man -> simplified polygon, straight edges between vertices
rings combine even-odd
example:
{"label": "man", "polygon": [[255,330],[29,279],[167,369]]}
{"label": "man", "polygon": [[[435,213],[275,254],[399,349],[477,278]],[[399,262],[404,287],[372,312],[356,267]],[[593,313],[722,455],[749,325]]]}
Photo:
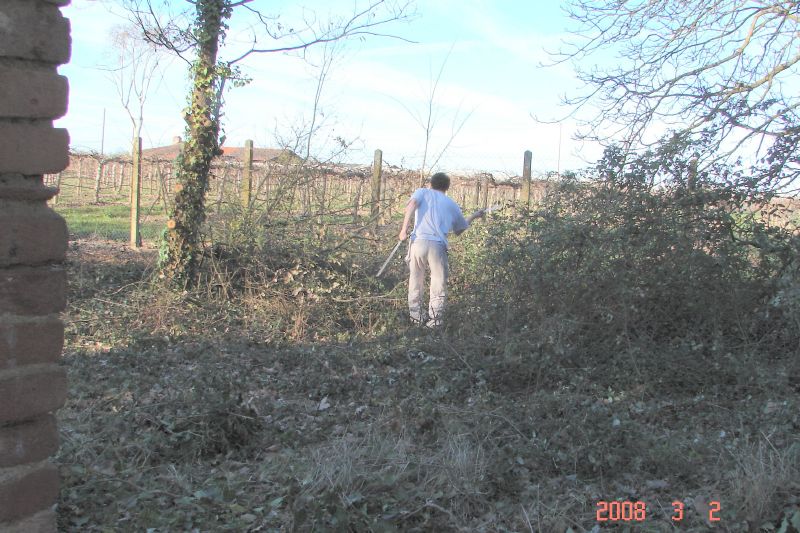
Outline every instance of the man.
{"label": "man", "polygon": [[[430,177],[430,189],[420,188],[413,193],[405,209],[404,218],[399,236],[400,241],[406,240],[409,223],[413,213],[414,217],[414,229],[411,235],[411,242],[406,260],[409,264],[410,270],[408,301],[411,319],[414,323],[426,325],[431,328],[441,326],[446,300],[446,288],[448,273],[448,259],[447,255],[448,243],[446,236],[452,230],[457,236],[464,232],[475,218],[484,217],[484,210],[477,211],[465,219],[458,204],[446,195],[451,180],[445,173],[439,172]],[[429,304],[427,318],[423,312],[424,284],[428,268],[431,274]]]}

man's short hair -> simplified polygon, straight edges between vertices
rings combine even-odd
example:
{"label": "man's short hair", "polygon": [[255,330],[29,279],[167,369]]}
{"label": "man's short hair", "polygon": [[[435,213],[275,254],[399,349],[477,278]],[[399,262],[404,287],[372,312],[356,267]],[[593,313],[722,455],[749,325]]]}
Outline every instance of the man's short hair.
{"label": "man's short hair", "polygon": [[431,176],[430,180],[432,188],[441,191],[448,191],[450,184],[450,179],[448,175],[442,172],[437,172]]}

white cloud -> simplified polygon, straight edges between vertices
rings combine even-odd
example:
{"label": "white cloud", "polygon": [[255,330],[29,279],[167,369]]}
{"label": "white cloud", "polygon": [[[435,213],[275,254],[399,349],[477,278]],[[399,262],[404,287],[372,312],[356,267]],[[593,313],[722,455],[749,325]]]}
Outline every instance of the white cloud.
{"label": "white cloud", "polygon": [[[425,27],[408,26],[418,45],[387,39],[371,39],[365,43],[346,47],[342,58],[332,73],[322,98],[323,130],[318,138],[323,146],[328,138],[339,135],[361,141],[351,158],[362,163],[370,162],[374,148],[383,148],[386,161],[419,165],[424,145],[424,133],[412,115],[425,116],[433,76],[449,54],[434,103],[439,119],[432,141],[433,152],[438,152],[450,138],[453,121],[471,114],[440,164],[442,168],[464,168],[503,169],[514,174],[521,168],[523,150],[534,151],[534,166],[544,171],[557,168],[558,126],[538,124],[530,116],[531,112],[550,118],[556,114],[557,91],[570,81],[566,68],[537,70],[543,44],[553,38],[523,28],[523,21],[507,25],[507,18],[493,2],[438,2],[425,5]],[[253,80],[248,86],[227,91],[224,122],[229,145],[239,145],[249,138],[261,145],[274,144],[274,131],[285,132],[310,117],[316,81],[313,68],[296,57],[267,54],[248,58],[242,68]],[[101,109],[107,109],[106,147],[129,148],[130,125],[108,80],[95,70],[101,48],[107,47],[107,27],[120,19],[103,15],[98,3],[75,0],[68,15],[73,17],[74,63],[61,68],[72,83],[70,114],[60,122],[70,128],[74,143],[99,148]],[[144,136],[146,145],[164,144],[183,132],[181,110],[185,105],[187,81],[184,63],[175,61],[160,87],[148,99]],[[563,125],[561,167],[577,166],[571,153],[581,148],[568,139],[575,125]]]}

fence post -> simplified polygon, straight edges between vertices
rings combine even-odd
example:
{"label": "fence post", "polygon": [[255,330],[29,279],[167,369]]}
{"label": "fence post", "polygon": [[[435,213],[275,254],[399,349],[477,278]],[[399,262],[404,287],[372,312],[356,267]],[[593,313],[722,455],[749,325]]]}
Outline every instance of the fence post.
{"label": "fence post", "polygon": [[104,167],[104,162],[101,158],[97,160],[96,172],[95,176],[94,197],[94,203],[98,204],[100,200],[101,183]]}
{"label": "fence post", "polygon": [[57,206],[60,193],[61,182],[62,176],[62,172],[58,172],[56,179],[55,187],[56,189],[56,193],[53,198],[53,204]]}
{"label": "fence post", "polygon": [[141,160],[142,140],[140,136],[133,139],[132,169],[131,176],[130,201],[130,244],[132,248],[137,248],[141,246],[141,239],[139,222],[140,208],[141,178]]}
{"label": "fence post", "polygon": [[[328,193],[328,176],[324,168],[323,168],[318,171],[321,173],[322,181],[319,202],[318,216],[317,218],[318,224],[322,226],[324,223],[324,217],[326,204],[326,200]],[[326,228],[322,227],[320,231],[324,232]]]}
{"label": "fence post", "polygon": [[392,205],[387,202],[387,196],[389,196],[389,175],[385,176],[385,180],[382,174],[381,193],[381,202],[382,210],[380,216],[381,224],[386,224],[389,219],[391,219],[391,211]]}
{"label": "fence post", "polygon": [[476,209],[480,208],[480,200],[482,176],[476,176],[475,179],[474,205]]}
{"label": "fence post", "polygon": [[244,149],[243,160],[242,182],[241,195],[242,206],[249,211],[252,201],[252,173],[253,151],[253,140],[246,140]]}
{"label": "fence post", "polygon": [[690,159],[687,180],[687,189],[690,191],[695,191],[697,183],[698,163],[698,157],[694,157]]}
{"label": "fence post", "polygon": [[353,210],[352,217],[355,224],[359,219],[359,211],[361,204],[362,191],[363,191],[364,178],[361,176],[359,176],[356,191],[355,200],[353,206]]}
{"label": "fence post", "polygon": [[79,202],[82,203],[82,189],[83,169],[84,159],[82,155],[78,161],[78,169],[77,192],[77,197]]}
{"label": "fence post", "polygon": [[123,161],[121,165],[119,181],[116,186],[116,191],[118,195],[121,195],[124,184],[126,171],[127,167],[127,163]]}
{"label": "fence post", "polygon": [[530,207],[531,195],[531,177],[532,157],[532,153],[529,149],[524,152],[522,188],[520,198],[526,208]]}
{"label": "fence post", "polygon": [[217,213],[220,213],[224,197],[224,190],[226,185],[228,170],[228,165],[222,162],[222,174],[218,180],[219,184],[219,188],[217,192],[216,206],[215,208]]}
{"label": "fence post", "polygon": [[380,213],[381,186],[382,170],[382,152],[380,149],[376,149],[374,154],[373,171],[371,189],[372,187],[372,195],[371,218],[373,219],[376,226],[378,225],[378,217]]}

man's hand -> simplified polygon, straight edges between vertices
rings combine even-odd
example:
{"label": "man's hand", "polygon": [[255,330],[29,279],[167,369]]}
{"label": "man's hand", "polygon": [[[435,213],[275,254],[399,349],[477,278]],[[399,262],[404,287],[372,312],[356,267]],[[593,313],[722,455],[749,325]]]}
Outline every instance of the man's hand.
{"label": "man's hand", "polygon": [[417,201],[412,197],[408,202],[405,209],[403,222],[401,226],[401,230],[398,236],[399,240],[402,241],[406,240],[408,236],[407,229],[409,225],[417,207]]}
{"label": "man's hand", "polygon": [[471,223],[474,219],[484,217],[486,213],[485,214],[485,209],[481,209],[476,211],[468,217],[467,222]]}

